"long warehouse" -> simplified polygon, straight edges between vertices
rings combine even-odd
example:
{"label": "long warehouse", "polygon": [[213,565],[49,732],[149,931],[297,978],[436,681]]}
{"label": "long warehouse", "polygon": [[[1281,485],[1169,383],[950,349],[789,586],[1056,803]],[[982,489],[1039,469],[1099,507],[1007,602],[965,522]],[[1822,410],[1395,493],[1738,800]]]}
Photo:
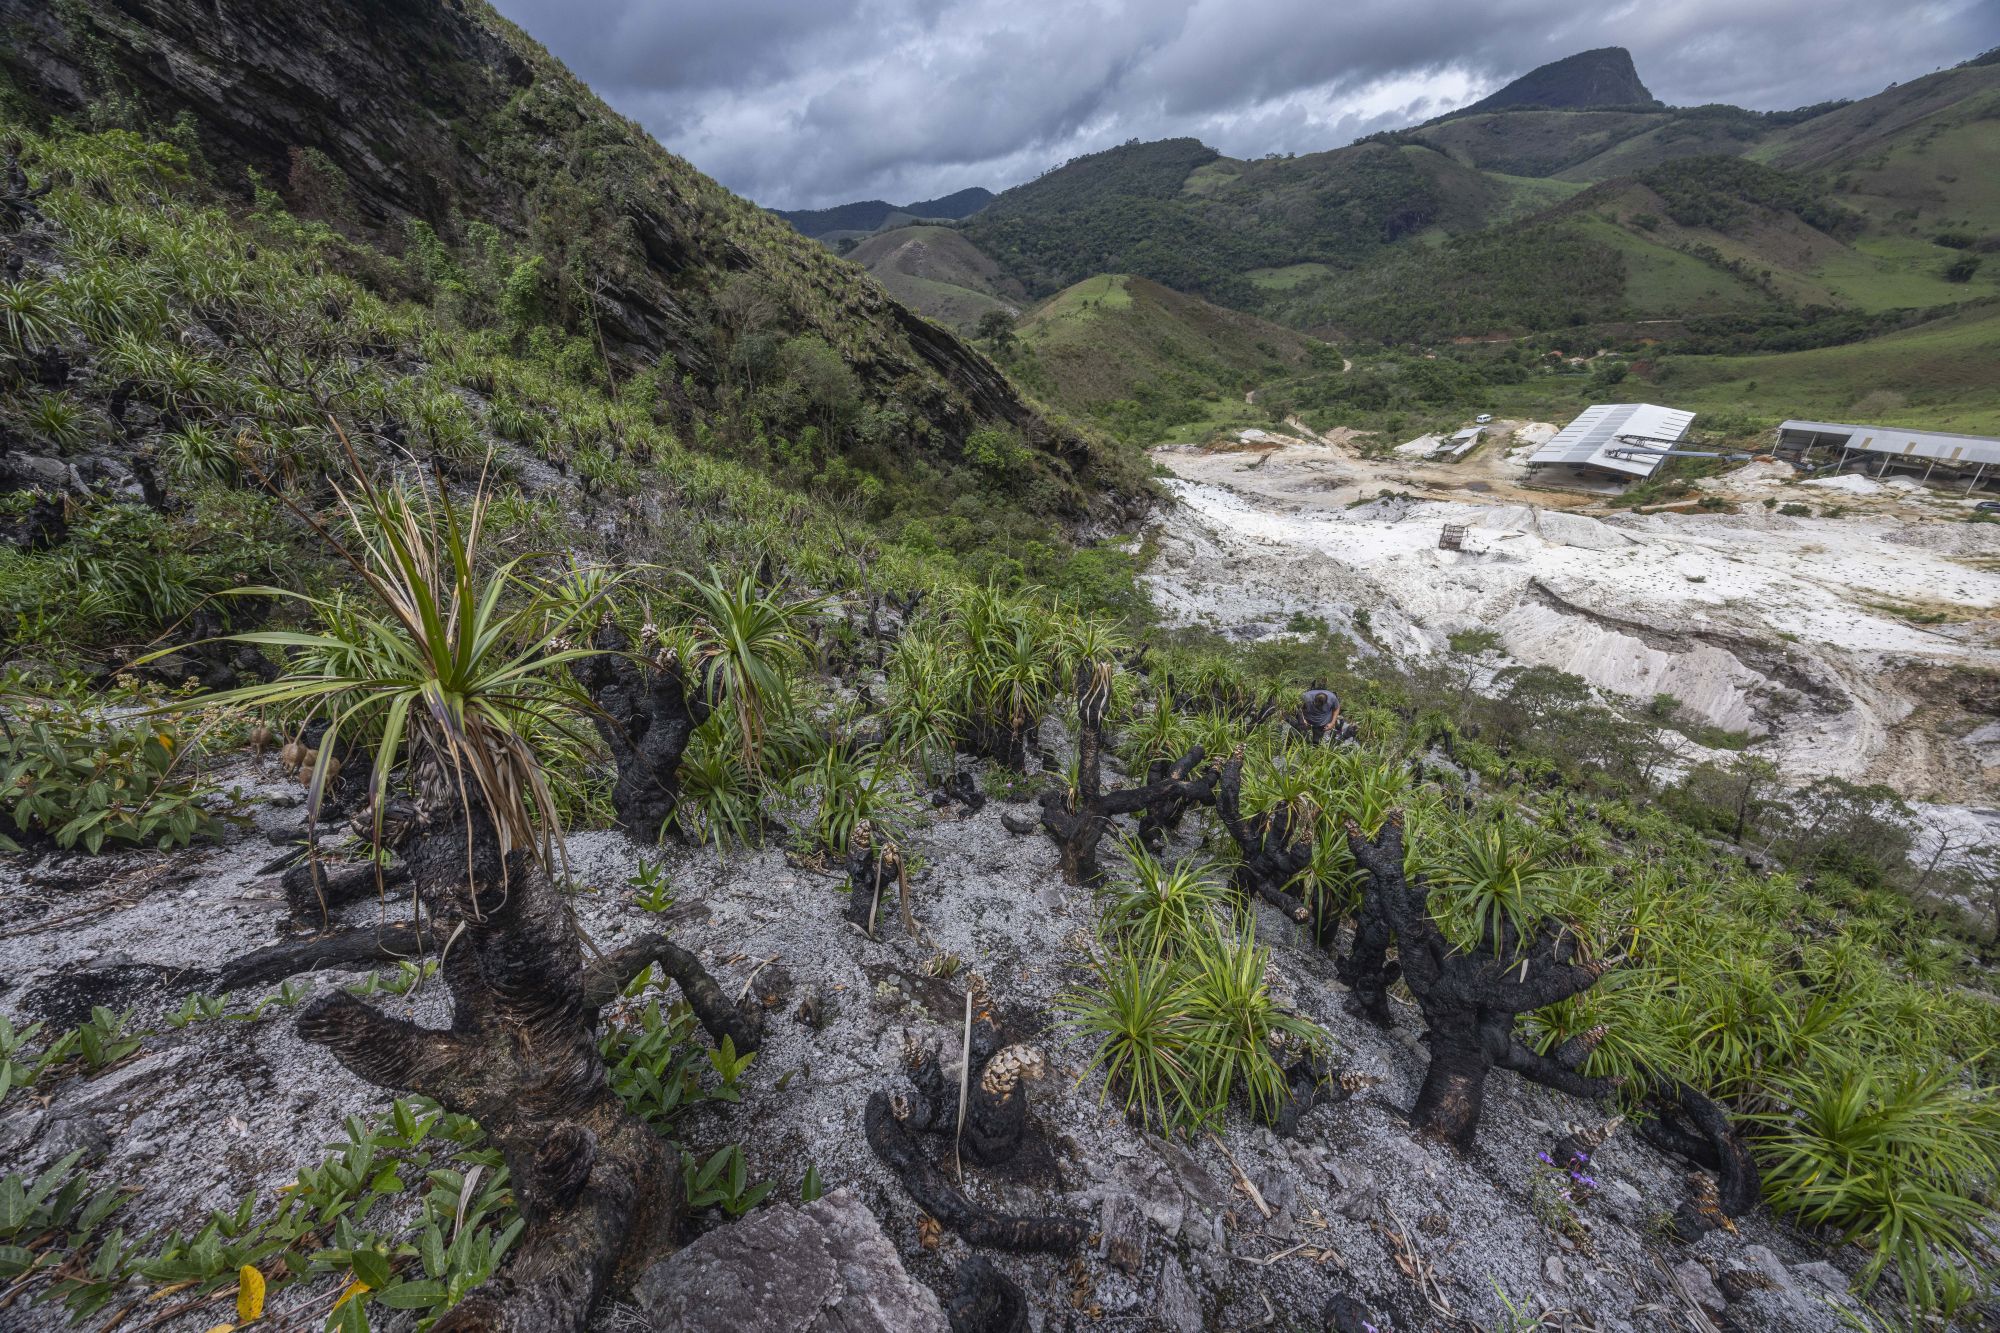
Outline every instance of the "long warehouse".
{"label": "long warehouse", "polygon": [[1820,464],[1839,472],[1856,463],[1878,476],[1892,469],[1919,472],[1926,480],[1941,467],[1950,479],[1967,479],[1967,491],[2000,478],[2000,439],[1960,434],[1891,427],[1788,419],[1778,427],[1776,445],[1777,455]]}

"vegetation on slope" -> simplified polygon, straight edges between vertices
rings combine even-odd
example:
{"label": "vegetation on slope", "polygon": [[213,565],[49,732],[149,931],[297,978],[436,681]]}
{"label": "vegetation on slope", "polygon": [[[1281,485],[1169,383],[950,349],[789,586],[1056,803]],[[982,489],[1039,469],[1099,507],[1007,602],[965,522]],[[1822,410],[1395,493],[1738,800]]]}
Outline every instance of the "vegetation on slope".
{"label": "vegetation on slope", "polygon": [[[836,611],[775,607],[800,645],[809,619],[830,650],[813,659],[759,639],[743,660],[768,673],[754,729],[719,709],[689,764],[685,819],[723,844],[762,837],[763,815],[796,793],[811,801],[813,830],[871,817],[882,830],[912,829],[921,748],[1006,755],[1005,735],[1036,734],[1082,663],[1105,662],[1110,723],[1129,772],[1198,744],[1214,755],[1242,754],[1245,813],[1255,823],[1302,811],[1312,853],[1289,888],[1316,918],[1339,920],[1357,909],[1357,866],[1343,824],[1374,834],[1394,809],[1407,831],[1405,872],[1431,882],[1438,927],[1462,949],[1479,946],[1482,922],[1559,923],[1589,958],[1620,961],[1583,995],[1526,1014],[1517,1035],[1543,1052],[1604,1026],[1584,1072],[1625,1080],[1617,1095],[1635,1112],[1672,1080],[1686,1080],[1733,1110],[1764,1169],[1764,1199],[1775,1211],[1864,1250],[1859,1285],[1876,1303],[1952,1312],[1986,1284],[1976,1192],[2000,1165],[2000,1104],[1990,1086],[2000,1026],[1971,940],[1913,908],[1895,794],[1831,781],[1781,796],[1753,760],[1699,767],[1660,787],[1661,751],[1648,728],[1600,707],[1580,680],[1544,669],[1509,671],[1486,690],[1470,689],[1484,645],[1469,639],[1440,670],[1403,674],[1350,667],[1340,640],[1321,632],[1255,645],[1165,644],[1139,673],[1114,669],[1119,627],[1056,608],[1038,591],[1011,597],[967,583],[944,565],[885,552],[872,571],[827,569],[843,588],[928,594],[885,661],[891,689],[866,710],[880,745],[857,742],[865,713],[839,701],[869,663],[853,619]],[[1109,1045],[1107,1094],[1145,1105],[1162,1128],[1272,1115],[1288,1096],[1264,1041],[1187,1045],[1220,1005],[1277,1033],[1293,1022],[1270,1005],[1259,946],[1213,872],[1165,875],[1138,857],[1112,917],[1111,961],[1076,993],[1071,1016]],[[31,1291],[94,1309],[183,1249],[101,1236],[112,1204],[70,1230],[59,1253],[102,1260],[72,1283],[37,1274]],[[1362,745],[1305,749],[1276,723],[1237,705],[1313,682],[1340,689]],[[684,599],[628,588],[612,602],[621,625],[647,618],[659,643],[688,649],[733,612],[728,579]],[[223,1288],[237,1264],[221,1232],[180,1278]],[[38,1085],[69,1076],[36,1035],[8,1052]],[[345,1284],[345,1254],[286,1271],[279,1283]],[[501,1259],[497,1253],[449,1291],[406,1293],[435,1310],[463,1298]],[[288,1245],[297,1237],[251,1204],[236,1229]],[[644,1080],[616,1083],[635,1113],[646,1114]],[[568,816],[587,826],[605,821],[602,803],[583,801]],[[1222,872],[1234,866],[1230,839],[1214,837]],[[1178,1050],[1174,1070],[1131,1063]],[[272,718],[287,735],[302,718],[281,706]],[[699,1053],[686,1029],[671,1049]],[[553,608],[580,604],[552,586]],[[742,606],[767,600],[751,583]],[[588,752],[561,765],[602,764]]]}
{"label": "vegetation on slope", "polygon": [[[449,249],[505,254],[514,268],[495,277],[531,319],[605,363],[606,380],[651,373],[680,430],[717,411],[745,422],[758,414],[742,361],[769,357],[783,338],[813,337],[844,365],[853,413],[865,416],[876,465],[918,457],[948,464],[971,433],[994,425],[1021,433],[1048,476],[1071,482],[1102,462],[1090,441],[1053,429],[1020,400],[997,370],[949,333],[914,317],[856,269],[708,179],[611,111],[538,46],[483,5],[396,7],[386,18],[373,7],[288,8],[252,32],[172,7],[143,21],[98,0],[50,7],[5,0],[0,11],[15,38],[0,53],[24,115],[60,112],[176,140],[198,171],[233,198],[253,171],[297,213],[356,243],[353,253],[405,260],[433,234]],[[329,44],[346,74],[335,98],[295,56]],[[374,263],[373,284],[387,296],[413,294],[394,286],[414,265]],[[1065,503],[1078,515],[1095,485],[1069,490]],[[821,447],[841,453],[848,438],[823,429]]]}
{"label": "vegetation on slope", "polygon": [[998,265],[955,230],[934,225],[893,228],[864,238],[846,253],[849,259],[864,266],[891,295],[923,315],[966,334],[988,313],[998,311],[1012,315],[1027,300],[1019,284],[1003,274]]}
{"label": "vegetation on slope", "polygon": [[1332,336],[1383,342],[1429,341],[1464,334],[1569,327],[1621,317],[1625,313],[1626,263],[1620,251],[1575,227],[1536,223],[1453,238],[1436,247],[1407,249],[1360,270],[1298,285],[1275,309],[1288,322],[1331,331]]}
{"label": "vegetation on slope", "polygon": [[1206,419],[1220,404],[1239,402],[1247,389],[1316,365],[1340,365],[1334,350],[1295,331],[1186,296],[1144,278],[1108,274],[1083,281],[1049,299],[1020,321],[1013,334],[1019,348],[1003,358],[1011,374],[1046,400],[1132,441],[1150,443],[1181,426]]}
{"label": "vegetation on slope", "polygon": [[[1566,327],[1677,322],[1653,336],[1711,341],[1725,328],[1741,347],[1814,345],[1866,336],[1909,319],[1913,312],[1975,299],[1992,290],[1977,268],[1953,284],[1928,256],[1880,250],[1862,215],[1846,206],[1823,178],[1800,176],[1737,157],[1688,157],[1668,161],[1630,178],[1596,185],[1527,219],[1423,246],[1401,246],[1360,270],[1328,270],[1266,296],[1272,312],[1289,323],[1329,328],[1346,337],[1393,342],[1437,341],[1456,336],[1559,330]],[[1926,243],[1923,248],[1949,258],[1951,249]]]}
{"label": "vegetation on slope", "polygon": [[966,236],[1039,297],[1097,273],[1127,272],[1226,304],[1255,309],[1256,291],[1244,275],[1252,270],[1302,262],[1353,263],[1445,219],[1483,216],[1504,191],[1468,172],[1374,143],[1302,158],[1229,163],[1193,139],[1124,146],[1078,159],[1028,184],[1006,192],[965,226]]}
{"label": "vegetation on slope", "polygon": [[1991,371],[2000,358],[2000,311],[1990,302],[1856,342],[1752,356],[1689,355],[1667,358],[1652,369],[1651,378],[1677,403],[1714,412],[1759,414],[1771,421],[1811,413],[1839,420],[1889,420],[1916,427],[2000,436],[2000,387]]}
{"label": "vegetation on slope", "polygon": [[[1103,666],[1108,713],[1131,770],[1201,743],[1217,757],[1242,746],[1251,817],[1298,816],[1315,841],[1293,891],[1335,916],[1355,907],[1352,850],[1333,830],[1344,816],[1371,832],[1397,807],[1411,828],[1406,869],[1434,880],[1440,930],[1468,947],[1494,915],[1563,925],[1595,957],[1625,961],[1585,994],[1527,1015],[1516,1032],[1543,1051],[1606,1023],[1587,1072],[1623,1076],[1629,1099],[1683,1078],[1730,1107],[1748,1125],[1772,1208],[1868,1255],[1860,1280],[1879,1302],[1950,1312],[1988,1284],[1982,1193],[2000,1170],[2000,1107],[1991,1088],[1997,1021],[1980,947],[1912,906],[1894,794],[1827,783],[1780,801],[1754,765],[1699,766],[1661,790],[1650,730],[1599,706],[1576,678],[1528,669],[1475,692],[1476,644],[1439,675],[1349,666],[1337,638],[1315,633],[1249,648],[1165,646],[1144,672],[1112,669],[1122,637],[1146,623],[1123,556],[1071,546],[1058,522],[1079,482],[1005,413],[977,416],[917,359],[952,347],[838,312],[882,310],[837,267],[823,292],[785,286],[815,264],[725,208],[688,229],[772,246],[740,285],[696,265],[715,297],[654,362],[595,334],[611,306],[551,278],[588,251],[542,249],[531,230],[403,224],[393,252],[327,214],[324,168],[235,207],[182,147],[123,131],[15,124],[31,179],[54,187],[7,242],[20,270],[0,283],[0,423],[45,470],[8,479],[5,647],[38,702],[9,702],[3,790],[22,841],[176,842],[199,834],[200,760],[142,719],[105,738],[97,713],[135,698],[61,682],[64,667],[105,675],[155,644],[288,621],[272,598],[215,598],[239,583],[310,588],[331,621],[355,590],[299,521],[328,513],[344,428],[364,465],[443,492],[468,487],[493,458],[488,540],[500,551],[562,547],[573,579],[536,592],[574,610],[605,594],[604,570],[637,564],[613,615],[632,639],[737,673],[689,750],[678,810],[684,830],[724,845],[766,837],[770,818],[805,803],[809,855],[865,816],[889,831],[914,821],[925,773],[968,752],[1006,785],[1082,665]],[[498,1183],[411,1199],[415,1229],[371,1219],[375,1205],[414,1193],[371,1155],[412,1161],[433,1116],[402,1104],[393,1133],[357,1126],[355,1149],[261,1212],[254,1199],[190,1237],[107,1234],[119,1194],[8,1179],[3,1257],[12,1290],[93,1310],[155,1283],[226,1293],[245,1265],[285,1255],[273,1278],[349,1294],[356,1320],[373,1291],[435,1314],[477,1289],[520,1235]],[[1274,1101],[1261,956],[1226,904],[1196,903],[1198,928],[1120,955],[1180,1002],[1263,1021],[1237,1063],[1168,1095],[1162,1120],[1206,1124],[1225,1106]],[[651,1121],[698,1061],[735,1070],[656,1017],[652,1031],[613,1021],[602,1052],[632,1113]],[[4,1033],[0,1093],[107,1069],[139,1042],[109,1015],[71,1033]],[[1290,757],[1279,727],[1223,705],[1323,681],[1342,690],[1365,747]],[[608,757],[581,731],[523,726],[559,816],[586,827],[607,824]],[[223,684],[313,665],[280,636],[249,656],[192,649],[158,666]],[[1470,390],[1457,363],[1408,358],[1352,381],[1419,400]],[[755,1205],[740,1151],[687,1175],[731,1215]],[[1093,321],[1173,304],[1138,280],[1105,281]],[[1896,337],[1952,337],[1965,376],[1991,334],[1967,317]],[[550,631],[521,586],[496,586],[526,648]],[[1530,240],[1589,268],[1572,235],[1520,230],[1506,261],[1526,270]],[[893,649],[864,628],[880,598],[908,609]],[[308,1207],[348,1213],[337,1247],[306,1222]],[[295,736],[308,714],[276,696],[266,725]],[[481,1128],[452,1118],[437,1130],[475,1152]],[[862,692],[880,650],[887,683],[880,703]],[[257,723],[217,715],[214,744]],[[913,357],[884,381],[876,357]]]}
{"label": "vegetation on slope", "polygon": [[1522,104],[1502,109],[1473,108],[1334,152],[1245,162],[1221,158],[1193,141],[1130,145],[1082,159],[999,198],[966,235],[1037,295],[1101,272],[1127,272],[1301,328],[1393,344],[1585,327],[1615,339],[1648,324],[1654,337],[1716,352],[1853,342],[1992,293],[2000,268],[1985,257],[2000,241],[2000,201],[1982,164],[1989,153],[1999,65],[1972,62],[1865,99],[1762,114],[1725,106]]}
{"label": "vegetation on slope", "polygon": [[[117,666],[170,626],[213,634],[265,614],[256,602],[214,599],[226,587],[311,579],[286,502],[312,504],[340,458],[333,419],[367,452],[404,452],[465,478],[497,444],[502,488],[494,521],[524,542],[544,542],[577,526],[571,544],[613,552],[639,545],[700,564],[772,550],[860,558],[843,531],[868,520],[893,530],[922,514],[928,558],[963,556],[999,580],[1058,575],[1069,545],[1051,517],[1068,507],[1064,483],[1022,434],[1000,424],[973,433],[964,460],[904,453],[906,417],[871,407],[851,370],[821,337],[787,330],[751,286],[734,322],[710,332],[724,376],[721,409],[686,422],[670,365],[643,371],[614,370],[588,342],[539,320],[521,277],[539,266],[490,231],[479,249],[458,253],[420,231],[400,259],[367,249],[323,224],[299,222],[269,193],[241,216],[213,202],[179,149],[119,131],[39,137],[16,125],[32,175],[56,188],[37,205],[48,220],[19,276],[1,283],[6,384],[0,419],[43,470],[9,469],[14,490],[0,504],[18,537],[0,556],[8,650]],[[48,479],[74,472],[99,481],[50,507]],[[340,270],[375,275],[384,294]]]}

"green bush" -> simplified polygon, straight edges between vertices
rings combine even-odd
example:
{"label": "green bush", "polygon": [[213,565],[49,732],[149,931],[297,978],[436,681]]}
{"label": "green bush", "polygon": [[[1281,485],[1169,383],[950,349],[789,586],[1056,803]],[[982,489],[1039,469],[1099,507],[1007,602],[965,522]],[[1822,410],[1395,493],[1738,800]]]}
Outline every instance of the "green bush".
{"label": "green bush", "polygon": [[1268,990],[1268,951],[1256,943],[1254,918],[1246,913],[1232,921],[1220,910],[1226,901],[1211,870],[1181,863],[1168,870],[1139,848],[1129,847],[1129,881],[1113,892],[1101,953],[1092,961],[1097,980],[1059,997],[1065,1024],[1095,1042],[1089,1067],[1106,1075],[1102,1097],[1118,1095],[1127,1113],[1164,1132],[1192,1132],[1217,1123],[1238,1091],[1258,1119],[1273,1120],[1289,1096],[1286,1053],[1324,1052],[1331,1043],[1322,1028],[1280,1006]]}
{"label": "green bush", "polygon": [[[216,820],[205,804],[215,790],[178,766],[185,741],[175,729],[144,718],[113,718],[101,701],[89,702],[77,697],[45,697],[29,693],[17,679],[0,688],[0,806],[17,835],[96,853],[109,844],[174,848],[216,832]],[[0,850],[18,850],[18,843],[0,831]]]}
{"label": "green bush", "polygon": [[1875,1252],[1860,1281],[1871,1288],[1892,1260],[1911,1306],[1949,1315],[1971,1298],[1984,1265],[1984,1227],[1990,1218],[1977,1193],[2000,1174],[2000,1089],[1972,1087],[1949,1065],[1886,1073],[1844,1055],[1785,1084],[1783,1107],[1764,1116],[1764,1192],[1774,1210],[1808,1226],[1828,1228],[1846,1241],[1864,1240]]}

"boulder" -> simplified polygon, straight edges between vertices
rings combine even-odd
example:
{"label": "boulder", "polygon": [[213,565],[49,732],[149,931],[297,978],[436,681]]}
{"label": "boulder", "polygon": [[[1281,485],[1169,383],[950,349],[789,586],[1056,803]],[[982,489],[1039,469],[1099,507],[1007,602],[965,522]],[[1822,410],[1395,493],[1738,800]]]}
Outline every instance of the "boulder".
{"label": "boulder", "polygon": [[945,1333],[949,1325],[936,1295],[910,1277],[877,1221],[851,1190],[841,1189],[805,1206],[772,1206],[706,1235],[642,1273],[633,1296],[655,1329],[677,1333]]}

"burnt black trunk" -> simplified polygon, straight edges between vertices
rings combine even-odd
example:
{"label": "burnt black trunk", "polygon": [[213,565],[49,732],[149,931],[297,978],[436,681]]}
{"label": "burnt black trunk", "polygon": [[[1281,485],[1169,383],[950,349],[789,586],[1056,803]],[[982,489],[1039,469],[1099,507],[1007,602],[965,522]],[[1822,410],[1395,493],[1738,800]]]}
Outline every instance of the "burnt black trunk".
{"label": "burnt black trunk", "polygon": [[[679,1168],[668,1146],[613,1093],[596,1042],[599,1010],[642,968],[658,960],[677,978],[712,1037],[731,1036],[739,1051],[756,1049],[757,1025],[730,1003],[692,956],[659,938],[643,940],[585,967],[579,936],[547,872],[526,853],[517,851],[503,865],[491,827],[482,820],[431,828],[416,840],[407,862],[436,940],[447,940],[442,971],[454,1005],[451,1027],[436,1031],[384,1013],[341,990],[314,1000],[297,1020],[301,1038],[326,1048],[353,1073],[378,1087],[423,1095],[477,1120],[506,1159],[527,1230],[504,1268],[434,1325],[437,1330],[579,1331],[602,1296],[625,1287],[645,1264],[675,1249],[683,1206]],[[398,933],[379,945],[408,945],[415,932]],[[361,931],[327,943],[365,945]],[[311,953],[294,951],[288,960],[310,966]]]}
{"label": "burnt black trunk", "polygon": [[1427,883],[1406,875],[1400,813],[1391,815],[1371,840],[1350,822],[1346,831],[1350,851],[1366,874],[1361,928],[1342,968],[1363,1008],[1382,1011],[1391,975],[1386,959],[1386,939],[1394,937],[1402,973],[1424,1016],[1432,1058],[1410,1120],[1415,1131],[1463,1150],[1472,1146],[1481,1114],[1487,1074],[1496,1064],[1558,1091],[1585,1098],[1603,1097],[1616,1087],[1615,1081],[1588,1077],[1577,1071],[1602,1033],[1566,1044],[1552,1056],[1533,1052],[1514,1032],[1517,1016],[1582,992],[1594,984],[1605,965],[1577,961],[1574,933],[1537,930],[1523,939],[1497,917],[1475,949],[1459,950],[1446,940],[1429,911]]}
{"label": "burnt black trunk", "polygon": [[670,654],[642,644],[643,656],[631,655],[627,638],[616,627],[608,627],[595,638],[599,653],[571,663],[572,673],[596,706],[595,726],[615,759],[617,775],[611,801],[620,826],[634,837],[653,842],[677,830],[676,813],[680,791],[677,768],[694,733],[711,714],[712,701],[704,689],[691,689],[681,664]]}

